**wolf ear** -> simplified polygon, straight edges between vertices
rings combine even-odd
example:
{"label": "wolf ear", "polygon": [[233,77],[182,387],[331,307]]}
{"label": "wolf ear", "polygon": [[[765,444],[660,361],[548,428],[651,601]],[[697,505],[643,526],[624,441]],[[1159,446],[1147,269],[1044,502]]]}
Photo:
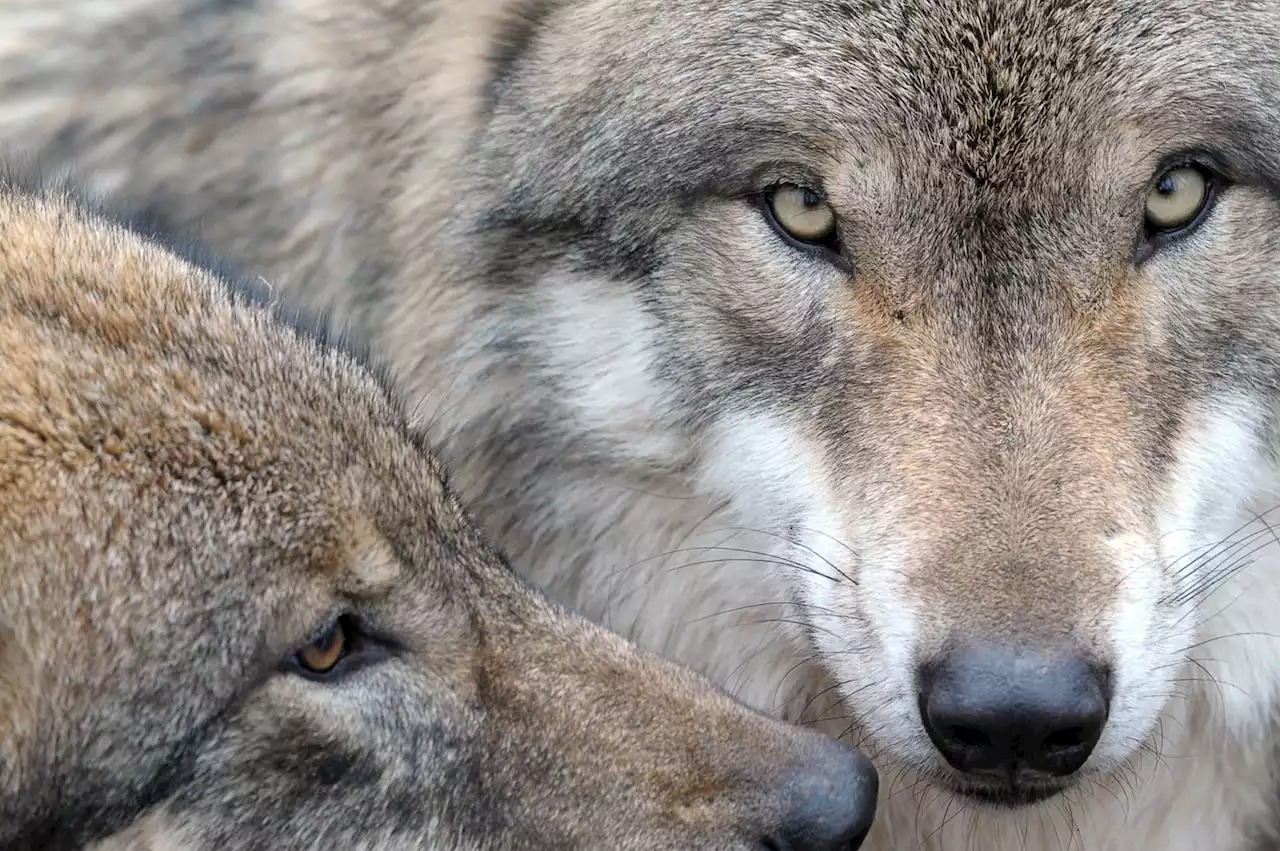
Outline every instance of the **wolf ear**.
{"label": "wolf ear", "polygon": [[27,648],[21,643],[15,630],[4,621],[0,621],[0,798],[21,798],[23,777],[30,773],[31,766],[24,766],[24,760],[30,760],[36,734],[38,680],[34,662]]}

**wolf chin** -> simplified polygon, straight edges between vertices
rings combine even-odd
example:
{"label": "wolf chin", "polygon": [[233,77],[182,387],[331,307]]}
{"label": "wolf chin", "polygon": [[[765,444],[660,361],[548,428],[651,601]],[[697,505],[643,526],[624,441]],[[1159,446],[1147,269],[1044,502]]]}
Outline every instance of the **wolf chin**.
{"label": "wolf chin", "polygon": [[0,16],[0,139],[208,241],[299,299],[336,310],[391,362],[490,531],[535,578],[594,618],[708,674],[754,706],[868,746],[885,774],[873,848],[1242,850],[1272,835],[1280,674],[1280,550],[1270,526],[1280,498],[1276,409],[1280,383],[1280,68],[1280,4],[1133,0],[737,0],[710,5],[681,0],[478,0],[360,6],[333,0],[186,3],[8,2]]}

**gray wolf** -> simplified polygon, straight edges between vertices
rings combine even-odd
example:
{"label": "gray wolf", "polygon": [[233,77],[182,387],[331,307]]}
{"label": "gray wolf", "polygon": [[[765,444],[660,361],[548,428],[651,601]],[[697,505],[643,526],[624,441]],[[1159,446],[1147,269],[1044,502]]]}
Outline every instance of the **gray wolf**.
{"label": "gray wolf", "polygon": [[873,848],[1238,850],[1274,828],[1280,665],[1280,548],[1268,528],[1279,500],[1280,234],[1280,4],[1267,0],[441,0],[437,2],[9,0],[0,17],[0,141],[195,234],[374,339],[496,541],[537,581],[590,616],[708,675],[754,707],[865,744],[885,774]]}
{"label": "gray wolf", "polygon": [[412,432],[386,383],[351,347],[325,337],[324,324],[284,310],[263,292],[165,248],[149,231],[127,229],[57,190],[33,192],[0,182],[0,743],[0,848],[120,851],[208,849],[707,849],[845,851],[856,849],[875,808],[876,774],[854,749],[749,711],[702,680],[555,606],[516,576],[469,519],[435,454]]}

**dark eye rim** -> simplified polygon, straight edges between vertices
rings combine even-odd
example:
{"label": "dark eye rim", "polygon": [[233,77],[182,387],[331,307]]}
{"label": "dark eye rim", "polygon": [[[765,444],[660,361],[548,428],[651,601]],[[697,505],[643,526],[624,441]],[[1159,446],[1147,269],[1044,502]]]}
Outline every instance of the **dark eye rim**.
{"label": "dark eye rim", "polygon": [[843,268],[848,267],[848,262],[843,253],[839,223],[835,224],[829,236],[822,241],[816,242],[803,240],[790,233],[779,221],[773,207],[773,197],[782,189],[791,188],[812,191],[826,197],[820,189],[801,184],[789,182],[780,182],[772,185],[754,195],[752,201],[771,228],[789,246],[803,252],[821,257]]}
{"label": "dark eye rim", "polygon": [[[391,657],[397,648],[394,642],[371,631],[361,619],[351,614],[344,614],[326,622],[325,626],[306,641],[281,664],[281,671],[315,682],[331,683]],[[303,650],[328,635],[335,628],[343,629],[346,635],[343,652],[334,666],[325,671],[316,671],[306,666],[300,659]]]}
{"label": "dark eye rim", "polygon": [[1205,197],[1195,215],[1185,223],[1169,228],[1153,227],[1144,213],[1137,250],[1137,263],[1141,263],[1153,255],[1161,248],[1185,238],[1196,232],[1211,215],[1226,188],[1230,185],[1229,180],[1208,156],[1183,155],[1163,163],[1147,186],[1147,192],[1165,173],[1189,167],[1200,173],[1206,184]]}

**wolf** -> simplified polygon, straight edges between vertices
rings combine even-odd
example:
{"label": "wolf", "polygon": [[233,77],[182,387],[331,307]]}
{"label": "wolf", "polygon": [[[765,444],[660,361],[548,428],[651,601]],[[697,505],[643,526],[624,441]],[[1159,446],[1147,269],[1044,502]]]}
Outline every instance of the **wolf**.
{"label": "wolf", "polygon": [[468,516],[436,454],[408,426],[397,396],[359,348],[327,336],[324,327],[187,250],[96,211],[66,188],[0,181],[0,720],[0,848],[110,851],[226,849],[703,849],[856,851],[874,811],[878,776],[855,749],[748,710],[705,681],[562,609],[519,578]]}
{"label": "wolf", "polygon": [[8,0],[0,14],[0,141],[211,244],[374,340],[494,540],[537,582],[590,617],[704,673],[753,707],[864,745],[885,776],[870,848],[1235,851],[1275,839],[1280,687],[1280,546],[1270,528],[1280,499],[1280,66],[1280,3],[1264,0],[451,0],[351,4],[334,0]]}

